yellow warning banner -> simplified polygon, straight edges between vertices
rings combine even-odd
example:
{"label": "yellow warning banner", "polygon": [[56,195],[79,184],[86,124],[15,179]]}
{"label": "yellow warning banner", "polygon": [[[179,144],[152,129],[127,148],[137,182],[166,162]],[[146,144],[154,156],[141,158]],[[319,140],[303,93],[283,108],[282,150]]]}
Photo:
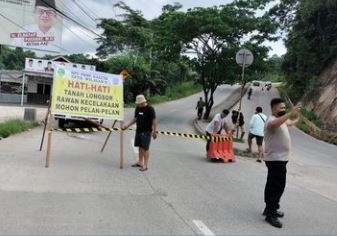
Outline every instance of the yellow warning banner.
{"label": "yellow warning banner", "polygon": [[71,69],[60,66],[58,66],[54,72],[53,88],[51,108],[52,114],[57,114],[69,116],[78,116],[90,118],[110,119],[119,120],[123,120],[123,79],[121,75],[110,74],[106,73],[76,69]]}

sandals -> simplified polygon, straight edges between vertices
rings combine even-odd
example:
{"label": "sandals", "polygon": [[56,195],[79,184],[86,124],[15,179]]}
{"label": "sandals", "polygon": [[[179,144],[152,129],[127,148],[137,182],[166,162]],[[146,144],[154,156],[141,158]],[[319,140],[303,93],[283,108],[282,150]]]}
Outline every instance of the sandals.
{"label": "sandals", "polygon": [[138,163],[134,163],[136,164],[132,164],[131,167],[141,167],[143,166]]}
{"label": "sandals", "polygon": [[132,164],[131,167],[140,167],[140,169],[139,170],[143,172],[143,171],[147,171],[148,169],[149,168],[144,168],[143,166],[138,163],[134,163],[136,164]]}

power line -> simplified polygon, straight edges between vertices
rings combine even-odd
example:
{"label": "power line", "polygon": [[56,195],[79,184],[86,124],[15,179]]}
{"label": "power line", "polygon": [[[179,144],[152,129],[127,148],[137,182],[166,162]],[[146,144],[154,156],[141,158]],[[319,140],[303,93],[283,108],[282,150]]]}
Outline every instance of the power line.
{"label": "power line", "polygon": [[64,13],[55,7],[51,6],[52,5],[44,0],[41,1],[43,2],[51,8],[52,8],[57,12],[63,16],[70,20],[81,27],[94,35],[95,35],[99,38],[105,38],[103,37],[92,30],[88,28],[82,24],[68,16]]}
{"label": "power line", "polygon": [[[94,39],[91,34],[87,31],[85,29],[84,31],[82,27],[78,27],[78,31],[79,30],[85,34],[90,38],[94,40]],[[83,38],[78,35],[78,34],[71,30],[67,27],[71,33],[72,32],[77,38],[80,38],[80,40],[84,41]],[[63,3],[62,8],[62,9],[66,10],[70,9],[65,5]],[[70,10],[68,13],[72,14],[72,13]],[[95,45],[95,49],[97,46],[98,45]],[[61,15],[60,15],[61,17],[63,16]]]}
{"label": "power line", "polygon": [[[82,15],[79,16],[79,14],[75,15],[75,13],[74,8],[77,7],[78,9],[78,6],[68,4],[72,2],[69,2],[65,3],[61,1],[60,2],[59,6],[60,5],[62,10],[64,10],[64,13],[80,22],[83,22],[83,17],[81,18]],[[96,26],[96,23],[92,24],[88,24],[88,28],[91,28]],[[90,21],[91,22],[92,22],[91,18]],[[88,23],[87,21],[86,23]]]}
{"label": "power line", "polygon": [[91,8],[87,6],[83,1],[82,3],[83,7],[87,9],[87,11],[91,13],[91,14],[95,20],[96,23],[96,20],[100,18],[95,12],[91,10]]}
{"label": "power line", "polygon": [[[96,26],[96,22],[95,18],[94,18],[84,9],[83,8],[83,7],[74,0],[73,0],[74,4],[80,8],[78,9],[81,9],[84,13],[84,14],[90,18],[95,24]],[[83,4],[82,4],[83,6],[85,5]]]}
{"label": "power line", "polygon": [[[64,27],[79,39],[86,44],[90,43],[88,42],[92,43],[92,41],[85,41],[82,36],[81,38],[78,34],[79,33],[74,32],[70,27],[65,24],[63,24]],[[96,50],[97,46],[97,45],[92,44],[92,46],[96,47],[95,48]],[[88,33],[85,31],[81,31],[86,34]]]}

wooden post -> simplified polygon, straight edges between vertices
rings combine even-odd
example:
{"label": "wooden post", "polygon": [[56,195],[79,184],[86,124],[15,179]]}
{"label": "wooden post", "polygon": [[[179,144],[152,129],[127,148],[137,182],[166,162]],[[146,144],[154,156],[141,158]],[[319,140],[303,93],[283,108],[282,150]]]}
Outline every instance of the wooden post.
{"label": "wooden post", "polygon": [[123,169],[123,143],[124,145],[123,141],[124,133],[122,130],[123,125],[123,121],[120,121],[120,169]]}
{"label": "wooden post", "polygon": [[51,141],[52,137],[52,132],[51,130],[52,126],[51,115],[52,117],[51,113],[49,113],[47,121],[48,138],[47,147],[46,160],[45,164],[45,168],[48,168],[49,167],[50,159]]}
{"label": "wooden post", "polygon": [[[107,142],[109,139],[112,132],[113,131],[109,131],[109,132],[103,145],[101,149],[101,152],[103,152],[107,143]],[[117,121],[116,119],[113,123],[112,127],[113,129]]]}
{"label": "wooden post", "polygon": [[48,106],[46,115],[44,121],[44,128],[42,137],[40,146],[40,150],[41,152],[42,148],[44,140],[45,133],[48,121],[49,113],[50,115],[50,110],[51,100],[46,101],[48,102]]}

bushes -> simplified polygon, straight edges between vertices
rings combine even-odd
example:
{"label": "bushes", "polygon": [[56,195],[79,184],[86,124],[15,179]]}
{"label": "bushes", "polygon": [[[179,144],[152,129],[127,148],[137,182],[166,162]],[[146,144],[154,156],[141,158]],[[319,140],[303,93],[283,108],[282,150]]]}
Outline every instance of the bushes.
{"label": "bushes", "polygon": [[173,100],[185,97],[190,95],[201,91],[202,89],[201,85],[196,83],[192,81],[186,81],[188,82],[183,82],[179,85],[170,85],[166,90],[165,94],[163,95],[155,95],[150,97],[149,99],[152,104],[157,103]]}
{"label": "bushes", "polygon": [[0,124],[0,137],[5,138],[13,134],[19,133],[35,127],[40,125],[39,124],[38,122],[26,122],[21,120],[17,120],[17,119],[15,120],[9,120]]}

